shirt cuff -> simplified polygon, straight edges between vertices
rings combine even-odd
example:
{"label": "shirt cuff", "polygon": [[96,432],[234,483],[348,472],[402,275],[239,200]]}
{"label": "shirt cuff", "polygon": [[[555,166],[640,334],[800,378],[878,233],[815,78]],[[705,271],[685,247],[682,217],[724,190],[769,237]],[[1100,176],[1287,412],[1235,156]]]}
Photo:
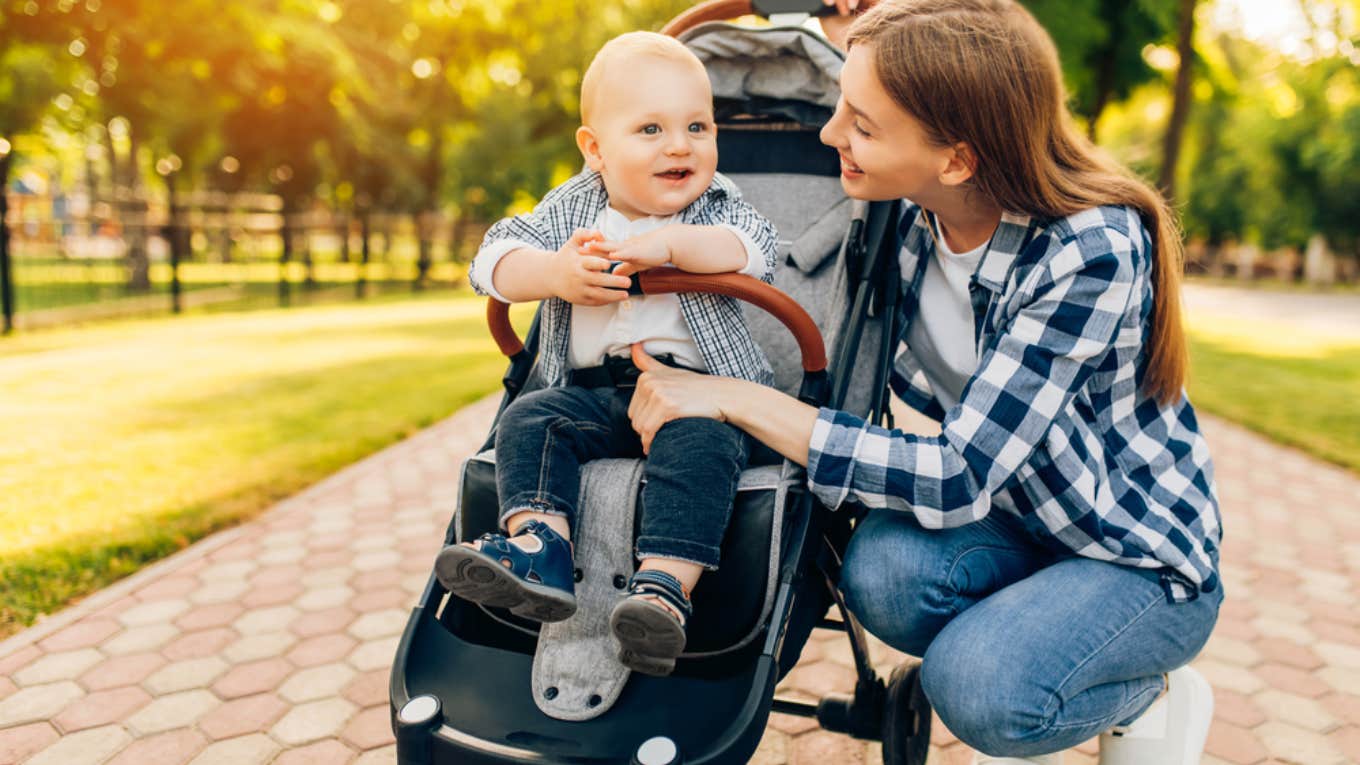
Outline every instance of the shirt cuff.
{"label": "shirt cuff", "polygon": [[864,432],[864,421],[843,411],[822,407],[815,422],[809,444],[808,477],[809,490],[828,508],[835,510],[847,499],[852,484],[856,452],[859,441]]}
{"label": "shirt cuff", "polygon": [[746,252],[747,261],[744,267],[736,272],[742,274],[752,276],[758,279],[762,279],[768,273],[764,253],[751,237],[743,229],[731,224],[718,224],[723,228],[731,231],[738,236]]}
{"label": "shirt cuff", "polygon": [[505,239],[493,242],[482,247],[475,257],[471,267],[473,279],[481,286],[488,296],[507,304],[512,302],[497,291],[493,282],[493,275],[496,267],[501,259],[511,252],[523,248],[535,249],[534,245],[518,240]]}

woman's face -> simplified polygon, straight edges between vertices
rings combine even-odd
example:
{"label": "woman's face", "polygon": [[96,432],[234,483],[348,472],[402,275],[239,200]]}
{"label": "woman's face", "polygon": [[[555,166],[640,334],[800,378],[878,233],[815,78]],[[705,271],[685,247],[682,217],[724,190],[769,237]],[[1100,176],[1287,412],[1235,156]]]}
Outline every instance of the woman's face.
{"label": "woman's face", "polygon": [[881,83],[875,70],[872,45],[860,42],[851,48],[840,76],[842,94],[833,117],[820,132],[822,142],[836,149],[841,157],[841,181],[846,194],[857,199],[874,200],[909,199],[928,208],[944,188],[939,178],[949,166],[954,152],[950,147],[935,147],[926,140],[926,132],[921,123],[896,104]]}

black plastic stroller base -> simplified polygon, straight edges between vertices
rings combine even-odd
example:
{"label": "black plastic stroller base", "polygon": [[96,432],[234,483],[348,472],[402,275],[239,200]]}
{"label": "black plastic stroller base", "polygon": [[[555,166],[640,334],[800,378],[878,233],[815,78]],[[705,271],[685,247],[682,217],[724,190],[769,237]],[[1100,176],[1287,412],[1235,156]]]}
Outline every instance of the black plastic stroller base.
{"label": "black plastic stroller base", "polygon": [[[530,696],[532,655],[467,642],[440,625],[426,609],[418,607],[409,624],[397,656],[397,666],[407,666],[411,686],[393,676],[392,695],[399,765],[504,765],[530,763],[560,763],[564,765],[630,765],[640,744],[659,735],[671,739],[680,752],[676,765],[711,765],[745,763],[755,750],[764,731],[777,671],[775,660],[765,654],[726,675],[694,676],[679,673],[663,679],[634,675],[614,707],[587,723],[559,721],[543,715]],[[439,700],[442,710],[432,717],[406,723],[399,713],[411,698],[427,695]]]}

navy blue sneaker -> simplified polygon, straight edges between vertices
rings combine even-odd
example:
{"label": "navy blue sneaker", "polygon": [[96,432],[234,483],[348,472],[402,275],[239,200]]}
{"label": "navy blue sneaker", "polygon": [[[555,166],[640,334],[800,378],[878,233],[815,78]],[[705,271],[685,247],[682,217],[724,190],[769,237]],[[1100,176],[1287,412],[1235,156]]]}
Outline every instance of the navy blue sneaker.
{"label": "navy blue sneaker", "polygon": [[545,523],[535,520],[522,524],[515,537],[531,536],[539,542],[537,550],[523,550],[501,533],[485,533],[475,542],[476,546],[454,545],[446,547],[438,554],[435,565],[436,577],[449,592],[468,601],[491,607],[504,608],[517,615],[534,621],[553,622],[565,620],[576,611],[572,550],[570,543]]}

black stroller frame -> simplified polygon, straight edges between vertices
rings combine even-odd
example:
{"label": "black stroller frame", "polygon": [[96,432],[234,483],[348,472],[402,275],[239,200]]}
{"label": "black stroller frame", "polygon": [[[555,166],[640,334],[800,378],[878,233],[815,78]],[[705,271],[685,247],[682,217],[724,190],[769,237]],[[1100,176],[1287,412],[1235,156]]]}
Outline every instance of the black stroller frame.
{"label": "black stroller frame", "polygon": [[[745,762],[756,749],[771,711],[816,719],[823,729],[881,742],[886,765],[925,765],[932,715],[919,683],[919,662],[900,664],[885,681],[871,665],[866,634],[849,610],[838,588],[840,562],[858,516],[848,507],[834,513],[822,506],[804,486],[791,488],[788,506],[772,520],[783,528],[773,603],[761,636],[731,657],[692,660],[693,668],[664,679],[634,675],[615,706],[595,720],[571,723],[547,719],[528,699],[527,655],[533,654],[533,639],[504,628],[505,621],[448,595],[432,574],[402,636],[393,663],[389,692],[400,765],[546,763],[569,765],[690,765]],[[874,358],[869,419],[891,425],[886,379],[900,331],[897,301],[900,202],[877,202],[859,206],[841,243],[837,262],[846,265],[847,304],[830,370],[805,367],[798,398],[812,405],[844,408],[865,327],[874,318],[881,327]],[[853,695],[829,695],[814,703],[773,697],[776,684],[794,665],[813,629],[844,631],[850,643],[857,677]],[[522,345],[509,328],[505,305],[491,300],[487,311],[497,342],[509,358],[496,424],[513,398],[532,387],[533,362],[540,335],[537,314]],[[745,13],[822,8],[819,0],[755,3],[720,0],[690,9],[699,21]],[[682,291],[684,277],[666,289],[648,289],[648,272],[634,276],[634,292]],[[692,733],[680,743],[667,736],[636,738],[648,729]],[[488,735],[506,720],[534,722],[504,735]],[[457,517],[446,532],[446,545],[458,539]],[[719,156],[749,157],[749,152],[722,150]],[[778,293],[748,277],[730,276]],[[825,616],[833,602],[840,618]],[[485,448],[494,443],[494,422]]]}

